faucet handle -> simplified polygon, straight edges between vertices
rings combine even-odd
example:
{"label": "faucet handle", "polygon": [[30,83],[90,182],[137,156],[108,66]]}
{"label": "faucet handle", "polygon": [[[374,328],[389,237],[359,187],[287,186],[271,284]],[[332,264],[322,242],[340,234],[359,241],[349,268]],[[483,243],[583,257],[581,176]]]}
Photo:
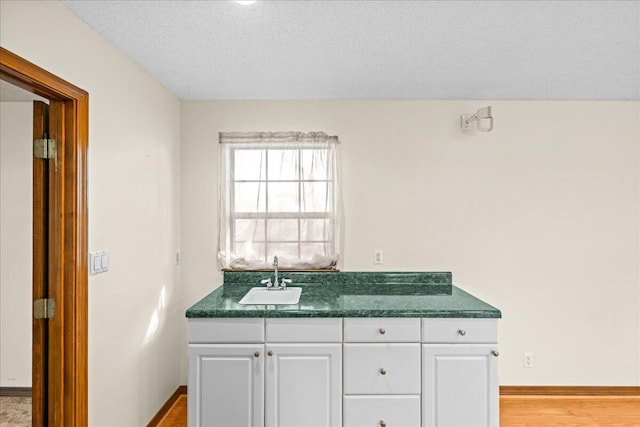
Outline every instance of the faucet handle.
{"label": "faucet handle", "polygon": [[286,287],[287,284],[291,284],[292,283],[292,279],[287,279],[283,278],[281,281],[281,286]]}
{"label": "faucet handle", "polygon": [[259,282],[262,284],[266,284],[268,288],[269,287],[273,286],[272,285],[271,278],[266,278],[268,279],[264,279]]}

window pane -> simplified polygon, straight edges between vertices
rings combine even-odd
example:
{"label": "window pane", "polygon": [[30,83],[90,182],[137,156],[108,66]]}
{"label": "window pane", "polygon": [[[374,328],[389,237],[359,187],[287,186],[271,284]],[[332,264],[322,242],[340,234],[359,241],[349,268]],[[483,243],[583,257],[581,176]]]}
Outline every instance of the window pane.
{"label": "window pane", "polygon": [[272,149],[268,151],[268,180],[298,180],[299,162],[299,150],[276,150]]}
{"label": "window pane", "polygon": [[267,223],[268,231],[267,235],[269,241],[298,241],[298,219],[278,219],[276,220],[268,220]]}
{"label": "window pane", "polygon": [[268,243],[267,246],[267,259],[272,260],[274,255],[281,256],[287,258],[298,258],[298,243]]}
{"label": "window pane", "polygon": [[237,219],[235,222],[235,241],[265,241],[265,220],[261,219],[251,220],[253,219]]}
{"label": "window pane", "polygon": [[302,185],[303,190],[302,193],[302,212],[325,212],[332,209],[332,184],[327,182],[315,182],[311,183],[307,182]]}
{"label": "window pane", "polygon": [[234,246],[234,252],[247,260],[258,260],[265,261],[265,243],[252,243],[246,242],[244,243],[236,243]]}
{"label": "window pane", "polygon": [[301,243],[301,258],[310,259],[315,254],[319,254],[321,255],[325,253],[325,248],[324,244],[320,243]]}
{"label": "window pane", "polygon": [[304,220],[301,220],[301,241],[317,241],[332,240],[332,221],[328,219],[308,219]]}
{"label": "window pane", "polygon": [[248,150],[236,149],[234,158],[234,180],[265,180],[265,150]]}
{"label": "window pane", "polygon": [[331,179],[333,174],[332,169],[332,164],[329,160],[330,154],[325,150],[301,150],[302,154],[302,180],[324,180]]}
{"label": "window pane", "polygon": [[234,204],[234,212],[265,212],[265,200],[264,183],[235,183]]}
{"label": "window pane", "polygon": [[269,212],[299,212],[298,199],[298,183],[276,183],[268,182],[268,208]]}

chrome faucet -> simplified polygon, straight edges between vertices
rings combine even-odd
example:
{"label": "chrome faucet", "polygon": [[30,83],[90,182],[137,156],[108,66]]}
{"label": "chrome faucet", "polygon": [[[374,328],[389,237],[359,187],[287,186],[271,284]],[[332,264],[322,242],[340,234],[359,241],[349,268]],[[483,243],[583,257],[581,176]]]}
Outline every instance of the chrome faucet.
{"label": "chrome faucet", "polygon": [[286,290],[287,284],[289,284],[293,281],[291,279],[287,279],[283,278],[279,283],[278,276],[278,257],[274,256],[273,266],[274,268],[274,282],[271,281],[271,278],[261,280],[261,284],[266,284],[267,290]]}
{"label": "chrome faucet", "polygon": [[276,256],[274,256],[273,264],[274,270],[274,286],[277,287],[279,286],[278,277],[278,257]]}

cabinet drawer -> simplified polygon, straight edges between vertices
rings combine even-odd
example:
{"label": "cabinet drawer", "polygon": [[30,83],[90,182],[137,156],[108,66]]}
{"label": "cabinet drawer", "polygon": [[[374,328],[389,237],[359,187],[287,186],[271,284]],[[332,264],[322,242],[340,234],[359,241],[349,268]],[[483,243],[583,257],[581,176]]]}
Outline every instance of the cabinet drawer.
{"label": "cabinet drawer", "polygon": [[406,396],[344,396],[344,419],[343,423],[344,427],[379,427],[383,425],[390,427],[420,427],[420,395]]}
{"label": "cabinet drawer", "polygon": [[193,318],[189,320],[189,343],[257,343],[264,342],[264,319],[260,318]]}
{"label": "cabinet drawer", "polygon": [[342,318],[268,318],[266,321],[266,334],[267,342],[310,342],[314,343],[331,342],[342,342]]}
{"label": "cabinet drawer", "polygon": [[497,319],[457,318],[430,318],[428,319],[423,319],[422,337],[422,341],[426,343],[497,343]]}
{"label": "cabinet drawer", "polygon": [[345,394],[420,394],[420,344],[344,344],[344,386]]}
{"label": "cabinet drawer", "polygon": [[346,318],[344,321],[344,332],[345,342],[420,342],[420,319],[416,318]]}

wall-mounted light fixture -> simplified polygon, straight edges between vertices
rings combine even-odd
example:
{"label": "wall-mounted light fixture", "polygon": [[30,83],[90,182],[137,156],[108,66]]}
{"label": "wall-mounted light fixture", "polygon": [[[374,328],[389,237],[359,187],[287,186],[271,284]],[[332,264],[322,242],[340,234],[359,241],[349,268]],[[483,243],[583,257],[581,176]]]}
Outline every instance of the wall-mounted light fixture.
{"label": "wall-mounted light fixture", "polygon": [[470,130],[472,122],[476,122],[476,126],[477,130],[484,132],[490,132],[493,128],[492,106],[488,106],[483,108],[478,109],[473,115],[461,115],[461,130]]}

